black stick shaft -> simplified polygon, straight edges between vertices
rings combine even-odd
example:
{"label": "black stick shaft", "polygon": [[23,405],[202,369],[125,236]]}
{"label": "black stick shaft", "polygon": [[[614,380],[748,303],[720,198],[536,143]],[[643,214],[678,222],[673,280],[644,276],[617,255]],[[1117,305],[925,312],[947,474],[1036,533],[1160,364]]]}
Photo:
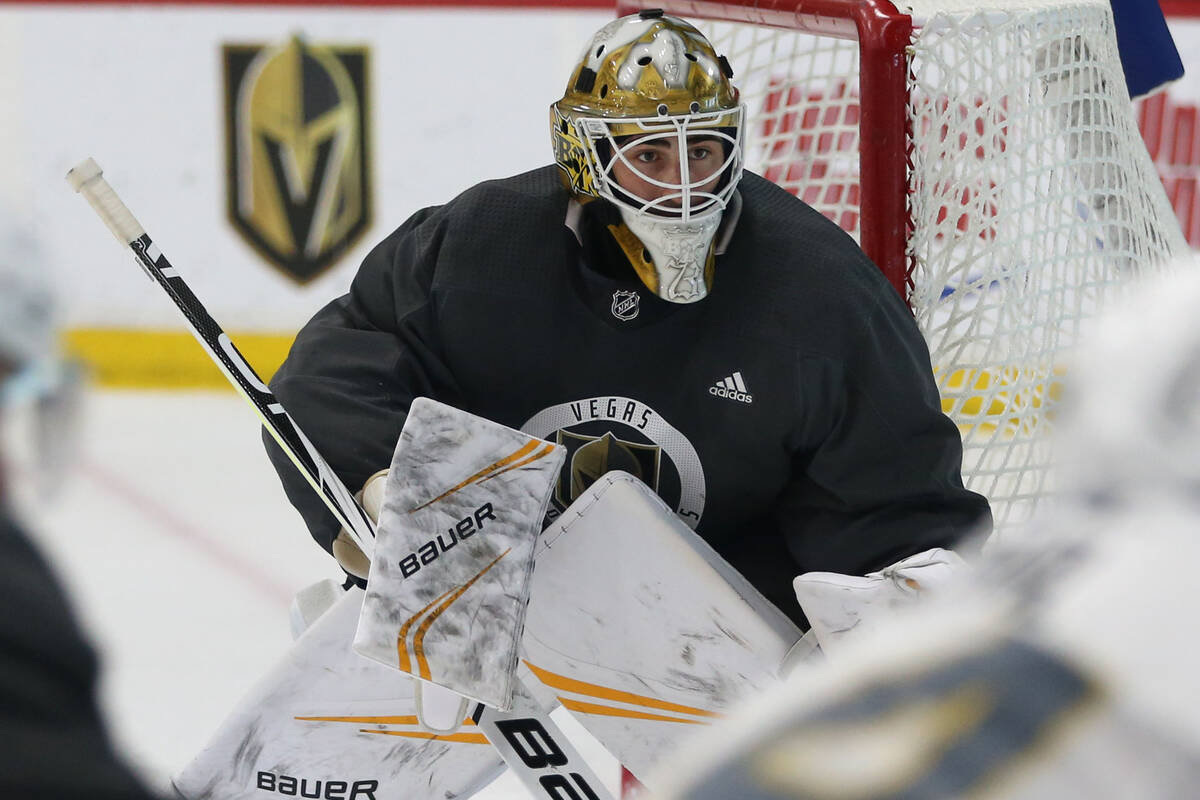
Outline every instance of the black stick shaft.
{"label": "black stick shaft", "polygon": [[204,306],[103,178],[99,167],[89,159],[68,173],[68,179],[89,201],[117,238],[129,246],[145,272],[167,293],[186,320],[192,333],[235,388],[253,407],[267,429],[369,559],[373,553],[375,527],[370,518],[284,409],[282,405],[237,349],[230,338],[209,314]]}

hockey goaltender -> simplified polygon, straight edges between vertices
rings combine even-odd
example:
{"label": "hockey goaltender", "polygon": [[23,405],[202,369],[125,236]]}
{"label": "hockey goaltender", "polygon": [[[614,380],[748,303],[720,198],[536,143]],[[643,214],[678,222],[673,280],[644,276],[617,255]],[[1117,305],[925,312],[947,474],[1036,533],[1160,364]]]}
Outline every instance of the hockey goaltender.
{"label": "hockey goaltender", "polygon": [[[814,571],[861,576],[928,551],[936,568],[963,535],[991,525],[987,501],[962,487],[960,434],[941,410],[926,345],[900,297],[848,235],[795,197],[743,168],[744,113],[730,65],[692,24],[656,11],[645,11],[606,24],[586,46],[561,99],[550,107],[555,165],[479,184],[446,203],[416,213],[367,255],[347,294],[326,305],[301,331],[270,387],[349,488],[359,488],[387,467],[413,398],[429,397],[568,448],[549,516],[560,514],[599,475],[616,468],[638,476],[776,606],[803,623],[792,584],[797,574]],[[314,538],[357,580],[365,577],[368,564],[276,445],[268,440],[269,453]]]}

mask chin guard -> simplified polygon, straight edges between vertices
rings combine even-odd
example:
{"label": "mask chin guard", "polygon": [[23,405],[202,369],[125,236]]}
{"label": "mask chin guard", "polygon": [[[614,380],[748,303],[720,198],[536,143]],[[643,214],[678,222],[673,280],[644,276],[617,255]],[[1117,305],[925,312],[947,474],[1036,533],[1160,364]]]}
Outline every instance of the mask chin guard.
{"label": "mask chin guard", "polygon": [[711,272],[712,245],[722,217],[721,210],[698,219],[686,221],[637,212],[623,206],[618,206],[620,214],[627,228],[638,238],[650,255],[654,271],[653,282],[639,270],[639,276],[651,291],[668,302],[684,304],[696,302],[706,297],[711,287]]}

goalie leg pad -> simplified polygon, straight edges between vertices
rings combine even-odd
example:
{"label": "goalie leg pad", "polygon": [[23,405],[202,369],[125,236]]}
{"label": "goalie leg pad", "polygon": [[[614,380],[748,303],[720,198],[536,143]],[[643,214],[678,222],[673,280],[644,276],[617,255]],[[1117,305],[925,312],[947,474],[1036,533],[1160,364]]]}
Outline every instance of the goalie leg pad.
{"label": "goalie leg pad", "polygon": [[503,760],[469,718],[453,736],[437,736],[418,726],[411,677],[358,655],[351,650],[364,592],[352,588],[301,636],[278,665],[244,698],[207,746],[173,781],[178,793],[188,800],[219,797],[223,800],[268,800],[273,796],[319,796],[361,800],[410,797],[416,786],[431,797],[469,797],[494,779],[503,769]]}
{"label": "goalie leg pad", "polygon": [[744,697],[776,683],[779,667],[801,632],[689,528],[643,483],[627,473],[610,472],[594,484],[541,535],[523,641],[524,663],[546,691],[554,695],[615,757],[641,777],[690,734],[714,722],[728,707]]}

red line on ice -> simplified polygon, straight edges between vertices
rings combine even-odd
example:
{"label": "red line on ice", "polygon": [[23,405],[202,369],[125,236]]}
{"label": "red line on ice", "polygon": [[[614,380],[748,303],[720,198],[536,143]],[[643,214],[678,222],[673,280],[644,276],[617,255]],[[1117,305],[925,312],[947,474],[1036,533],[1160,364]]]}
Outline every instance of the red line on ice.
{"label": "red line on ice", "polygon": [[142,515],[156,524],[156,529],[188,545],[208,558],[227,572],[239,578],[272,602],[290,606],[294,591],[276,581],[273,577],[250,561],[229,550],[204,531],[181,517],[167,506],[153,499],[102,466],[88,459],[83,459],[80,465],[84,474],[113,495],[120,498]]}

